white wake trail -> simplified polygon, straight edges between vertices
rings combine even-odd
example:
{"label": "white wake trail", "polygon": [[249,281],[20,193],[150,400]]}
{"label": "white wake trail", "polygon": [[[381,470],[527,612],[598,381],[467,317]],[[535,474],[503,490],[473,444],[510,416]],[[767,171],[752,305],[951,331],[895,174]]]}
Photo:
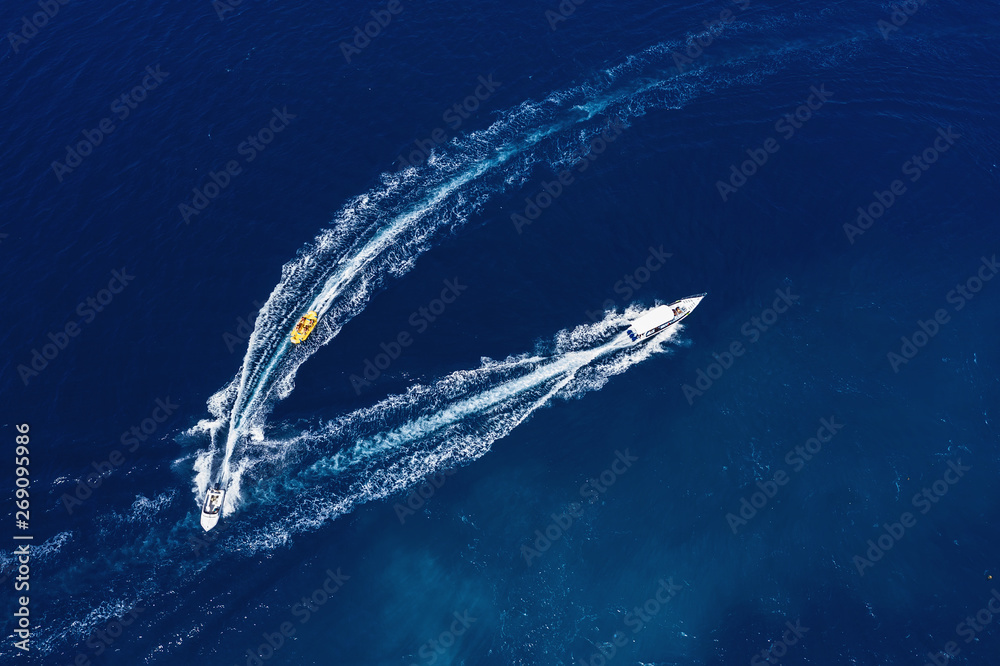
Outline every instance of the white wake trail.
{"label": "white wake trail", "polygon": [[575,398],[602,387],[611,377],[652,356],[665,351],[681,329],[679,325],[646,342],[634,346],[620,331],[645,311],[633,307],[625,313],[608,313],[603,321],[557,334],[550,353],[515,356],[502,361],[484,360],[480,368],[455,372],[433,383],[411,387],[405,394],[393,396],[287,440],[267,440],[247,451],[253,482],[240,502],[265,509],[248,518],[256,527],[249,532],[258,536],[239,543],[240,549],[267,550],[287,542],[294,534],[313,530],[364,503],[377,500],[410,488],[432,474],[467,465],[488,452],[495,441],[503,437],[556,398]]}
{"label": "white wake trail", "polygon": [[[590,82],[553,93],[541,101],[527,101],[502,113],[494,124],[434,148],[425,164],[382,175],[378,185],[348,202],[332,221],[333,228],[323,232],[282,269],[282,277],[258,315],[239,374],[208,402],[216,422],[226,424],[221,477],[237,479],[239,453],[253,432],[261,432],[272,405],[292,392],[297,369],[359,313],[388,278],[404,275],[445,229],[463,226],[487,201],[527,182],[535,163],[546,162],[555,172],[573,166],[590,140],[613,125],[625,126],[651,109],[682,109],[690,100],[718,89],[755,84],[766,75],[787,68],[796,60],[819,57],[812,51],[789,48],[772,52],[761,52],[710,67],[677,72],[671,55],[680,44],[660,43],[627,58],[624,62],[594,74]],[[311,308],[322,315],[309,340],[293,346],[288,338],[297,320]],[[854,44],[837,42],[820,49],[825,66],[833,66],[842,52],[851,55]],[[748,23],[741,30],[756,29]]]}
{"label": "white wake trail", "polygon": [[[228,434],[226,438],[223,475],[228,477],[234,452],[251,428],[261,425],[273,401],[290,394],[297,367],[361,311],[372,293],[381,286],[386,277],[405,274],[441,228],[461,226],[488,200],[525,181],[535,163],[541,159],[561,168],[579,158],[581,147],[610,126],[644,114],[647,106],[678,108],[694,95],[689,84],[677,85],[678,77],[621,80],[628,69],[602,72],[601,81],[554,93],[540,102],[527,102],[509,111],[488,128],[436,148],[426,164],[383,176],[381,185],[347,203],[334,221],[335,229],[322,233],[300,257],[284,266],[282,278],[259,313],[238,378],[215,397],[227,405]],[[320,323],[308,342],[294,346],[287,337],[299,316],[311,309],[320,313]],[[653,49],[629,61],[632,69],[657,62],[663,55]],[[566,145],[549,145],[545,156],[540,148],[574,127],[580,128]]]}

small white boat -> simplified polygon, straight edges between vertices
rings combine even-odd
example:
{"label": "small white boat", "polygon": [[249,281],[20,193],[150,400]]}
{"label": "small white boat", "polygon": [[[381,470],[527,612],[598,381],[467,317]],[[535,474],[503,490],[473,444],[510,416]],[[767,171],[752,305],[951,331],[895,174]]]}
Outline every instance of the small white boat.
{"label": "small white boat", "polygon": [[201,515],[201,525],[206,532],[215,527],[218,522],[220,517],[225,495],[225,489],[215,488],[208,491]]}
{"label": "small white boat", "polygon": [[700,303],[707,294],[704,293],[687,297],[666,305],[659,306],[651,309],[632,322],[626,332],[630,340],[635,343],[648,339],[676,324],[688,316]]}

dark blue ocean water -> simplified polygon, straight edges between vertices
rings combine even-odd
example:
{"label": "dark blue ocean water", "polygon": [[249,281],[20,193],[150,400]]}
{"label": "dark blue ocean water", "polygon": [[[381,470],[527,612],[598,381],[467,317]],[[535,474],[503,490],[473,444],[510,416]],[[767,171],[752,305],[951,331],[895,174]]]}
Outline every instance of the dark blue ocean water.
{"label": "dark blue ocean water", "polygon": [[[988,603],[1000,587],[996,442],[998,279],[998,28],[994,5],[937,0],[898,6],[877,2],[469,3],[82,3],[4,3],[1,171],[3,470],[3,662],[41,664],[907,664],[995,662],[1000,630]],[[675,335],[631,351],[601,351],[640,309],[704,291],[709,295]],[[199,507],[230,442],[228,515],[207,537],[198,526]],[[16,424],[29,424],[30,522],[24,530],[14,521]],[[320,303],[325,313],[310,341],[293,350],[286,338],[298,316]],[[17,591],[16,535],[32,535],[27,591]],[[20,595],[30,596],[30,653],[15,646]]]}

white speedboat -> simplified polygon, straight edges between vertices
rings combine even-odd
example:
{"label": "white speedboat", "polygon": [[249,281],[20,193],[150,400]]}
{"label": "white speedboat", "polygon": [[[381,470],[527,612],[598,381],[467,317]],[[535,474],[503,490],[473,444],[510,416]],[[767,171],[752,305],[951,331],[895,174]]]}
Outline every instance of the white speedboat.
{"label": "white speedboat", "polygon": [[629,338],[634,344],[650,338],[678,323],[690,314],[707,294],[703,293],[685,298],[669,304],[655,307],[646,312],[632,322],[626,332]]}
{"label": "white speedboat", "polygon": [[215,527],[218,522],[220,517],[225,495],[225,490],[220,488],[215,488],[208,491],[203,508],[200,521],[204,530],[208,531]]}

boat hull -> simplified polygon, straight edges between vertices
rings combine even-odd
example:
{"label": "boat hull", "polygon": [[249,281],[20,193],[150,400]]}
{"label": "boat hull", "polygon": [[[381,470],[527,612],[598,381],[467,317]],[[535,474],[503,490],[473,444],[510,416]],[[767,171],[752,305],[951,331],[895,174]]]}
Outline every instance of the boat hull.
{"label": "boat hull", "polygon": [[657,335],[677,324],[691,314],[707,294],[703,293],[685,298],[666,305],[656,307],[648,311],[632,322],[626,331],[626,335],[632,343],[639,343]]}
{"label": "boat hull", "polygon": [[222,511],[225,495],[225,489],[211,489],[207,493],[200,520],[200,524],[205,531],[211,530],[218,524]]}
{"label": "boat hull", "polygon": [[290,336],[292,344],[299,344],[308,338],[318,322],[318,313],[314,311],[310,311],[301,318]]}

